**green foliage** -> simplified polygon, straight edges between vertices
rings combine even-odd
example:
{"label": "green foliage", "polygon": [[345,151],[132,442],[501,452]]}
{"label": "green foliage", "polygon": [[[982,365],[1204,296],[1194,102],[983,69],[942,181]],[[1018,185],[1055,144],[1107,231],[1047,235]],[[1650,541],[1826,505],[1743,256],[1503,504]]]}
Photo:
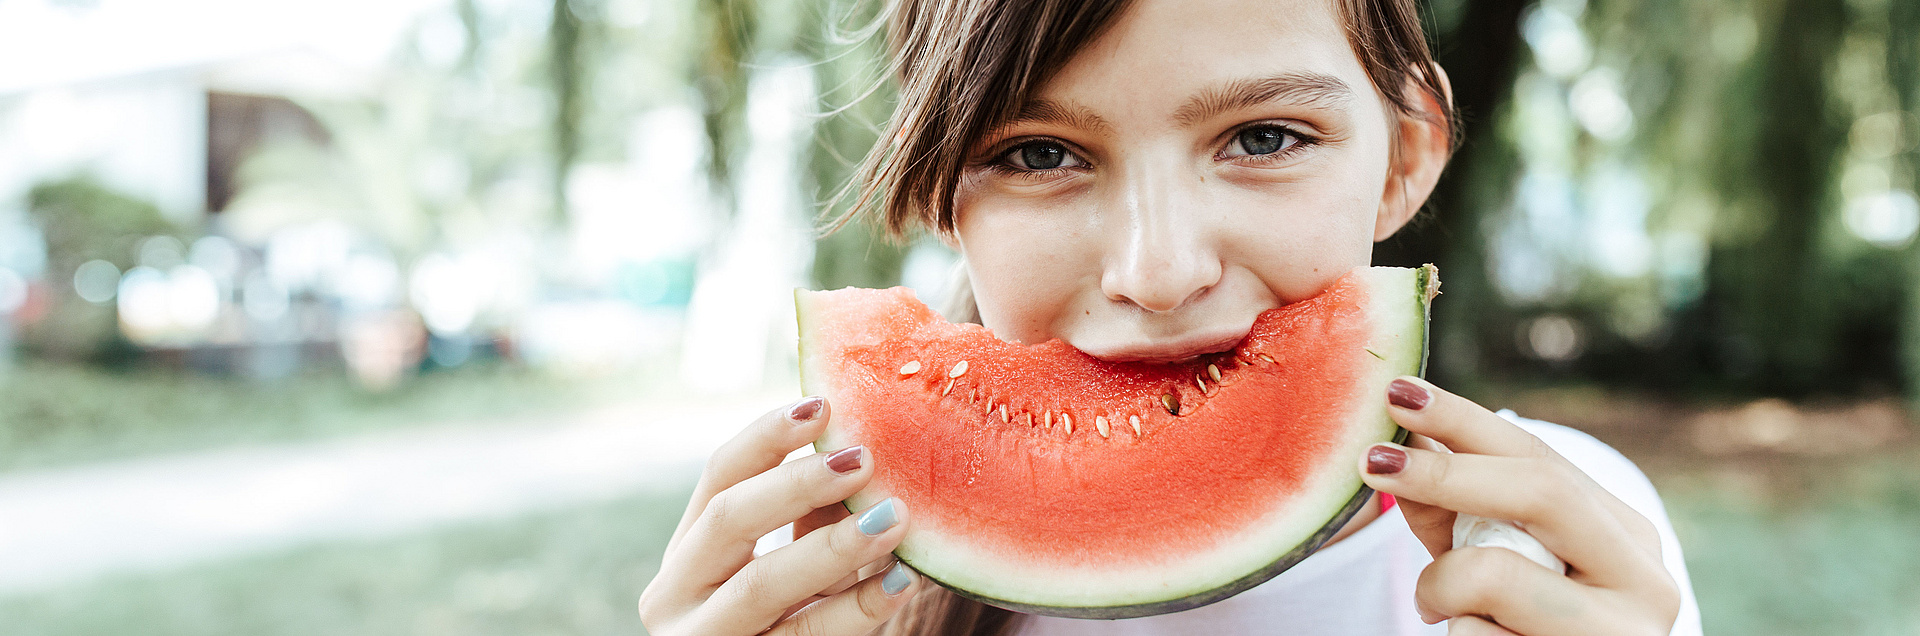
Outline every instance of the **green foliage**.
{"label": "green foliage", "polygon": [[[825,228],[850,209],[859,184],[851,183],[858,163],[874,145],[892,108],[896,86],[889,81],[882,38],[874,27],[879,3],[842,3],[831,0],[817,0],[804,7],[805,26],[797,36],[796,45],[813,65],[822,116],[814,126],[814,140],[805,159],[808,190],[819,214],[815,221]],[[818,289],[835,289],[847,286],[881,288],[899,284],[907,247],[882,235],[875,218],[860,218],[817,240],[811,278]]]}
{"label": "green foliage", "polygon": [[154,204],[116,191],[89,177],[78,176],[36,185],[28,193],[29,212],[44,234],[47,245],[48,266],[53,278],[70,277],[80,264],[95,259],[108,261],[125,270],[135,263],[137,243],[147,237],[173,233],[177,230],[163,216]]}
{"label": "green foliage", "polygon": [[340,543],[155,574],[131,575],[55,591],[0,600],[0,616],[6,616],[6,633],[42,635],[140,634],[150,636],[275,636],[363,634],[456,635],[628,635],[644,633],[634,608],[639,592],[651,578],[686,500],[684,495],[641,495],[608,503],[502,522],[479,523],[403,538]]}
{"label": "green foliage", "polygon": [[761,9],[757,0],[695,0],[696,55],[691,80],[700,97],[705,135],[708,141],[707,168],[709,178],[716,188],[723,210],[730,218],[734,211],[734,188],[735,165],[747,139],[745,122],[750,64],[758,47]]}
{"label": "green foliage", "polygon": [[97,259],[110,262],[123,271],[136,265],[139,242],[148,237],[178,233],[154,204],[112,189],[85,175],[35,185],[28,194],[29,213],[45,236],[47,260],[46,278],[54,286],[46,314],[22,329],[20,339],[25,350],[50,358],[119,362],[130,356],[131,345],[121,336],[114,308],[110,305],[94,305],[77,296],[72,286],[75,272],[84,263]]}

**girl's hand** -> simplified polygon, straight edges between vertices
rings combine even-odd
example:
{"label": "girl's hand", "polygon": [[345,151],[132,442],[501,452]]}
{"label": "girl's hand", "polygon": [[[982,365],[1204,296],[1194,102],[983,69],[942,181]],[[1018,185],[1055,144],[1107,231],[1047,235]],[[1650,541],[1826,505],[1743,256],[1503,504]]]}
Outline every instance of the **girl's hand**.
{"label": "girl's hand", "polygon": [[[1513,634],[1528,636],[1587,635],[1666,635],[1671,630],[1681,605],[1680,591],[1662,562],[1657,528],[1536,437],[1478,405],[1411,376],[1394,380],[1389,388],[1390,416],[1411,433],[1410,447],[1384,443],[1370,448],[1363,461],[1363,478],[1369,486],[1398,497],[1410,526],[1436,560],[1419,577],[1415,598],[1421,617],[1431,624],[1448,618],[1450,635]],[[1553,572],[1508,549],[1451,547],[1455,511],[1516,522],[1570,566],[1566,575]]]}
{"label": "girl's hand", "polygon": [[[904,564],[891,564],[890,553],[902,539],[908,522],[906,506],[893,498],[851,516],[838,503],[867,485],[872,475],[872,460],[860,446],[781,462],[790,452],[820,437],[830,413],[824,400],[815,396],[761,417],[711,456],[684,515],[662,559],[660,570],[639,598],[639,615],[650,634],[748,635],[753,634],[857,635],[869,632],[894,615],[923,586]],[[756,558],[753,553],[757,539],[793,522],[795,542]]]}

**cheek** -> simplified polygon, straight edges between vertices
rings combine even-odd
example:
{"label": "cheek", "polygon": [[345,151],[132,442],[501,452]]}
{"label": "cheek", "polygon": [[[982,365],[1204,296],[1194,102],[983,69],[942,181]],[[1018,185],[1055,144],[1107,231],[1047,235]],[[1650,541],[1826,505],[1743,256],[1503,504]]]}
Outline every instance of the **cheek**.
{"label": "cheek", "polygon": [[1051,338],[1050,328],[1071,306],[1089,273],[1097,279],[1099,268],[1098,250],[1089,249],[1089,230],[1082,215],[1067,209],[1034,209],[1030,202],[1012,202],[962,194],[956,204],[956,234],[983,323],[1003,339],[1033,344]]}
{"label": "cheek", "polygon": [[1235,217],[1235,222],[1223,225],[1222,255],[1229,265],[1237,264],[1251,271],[1284,303],[1310,298],[1347,271],[1370,264],[1374,226],[1384,181],[1384,162],[1367,157],[1330,157],[1316,169],[1289,179],[1254,183],[1241,182],[1223,189],[1216,205]]}

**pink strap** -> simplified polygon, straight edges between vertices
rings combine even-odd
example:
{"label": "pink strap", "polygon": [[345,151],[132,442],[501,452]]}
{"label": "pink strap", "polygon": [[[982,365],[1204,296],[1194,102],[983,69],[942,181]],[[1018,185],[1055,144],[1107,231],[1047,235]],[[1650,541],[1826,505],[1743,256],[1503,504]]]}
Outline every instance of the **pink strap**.
{"label": "pink strap", "polygon": [[1392,509],[1397,503],[1396,498],[1390,494],[1382,492],[1379,497],[1379,512],[1384,513]]}

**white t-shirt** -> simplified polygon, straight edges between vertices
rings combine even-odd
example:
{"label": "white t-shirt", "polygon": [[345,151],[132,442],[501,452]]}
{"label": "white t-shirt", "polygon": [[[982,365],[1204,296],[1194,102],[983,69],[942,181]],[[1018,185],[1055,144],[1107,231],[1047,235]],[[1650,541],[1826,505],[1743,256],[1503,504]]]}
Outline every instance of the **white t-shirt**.
{"label": "white t-shirt", "polygon": [[[1413,591],[1419,572],[1433,561],[1396,506],[1350,536],[1318,552],[1268,582],[1226,600],[1184,612],[1125,620],[1085,620],[1032,616],[1023,618],[1016,633],[1020,636],[1239,634],[1310,634],[1376,636],[1445,635],[1446,624],[1425,625],[1415,612]],[[1682,591],[1682,609],[1671,635],[1698,636],[1702,633],[1698,609],[1676,537],[1658,494],[1641,471],[1617,451],[1584,433],[1550,423],[1520,418],[1508,410],[1499,414],[1537,436],[1627,504],[1646,517],[1659,529],[1664,562]]]}

